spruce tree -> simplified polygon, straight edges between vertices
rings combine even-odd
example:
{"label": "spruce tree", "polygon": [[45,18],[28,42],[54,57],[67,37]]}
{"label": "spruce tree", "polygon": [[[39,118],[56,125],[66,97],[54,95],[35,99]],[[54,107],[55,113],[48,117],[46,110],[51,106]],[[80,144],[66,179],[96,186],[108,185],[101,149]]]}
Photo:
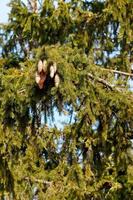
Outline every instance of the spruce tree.
{"label": "spruce tree", "polygon": [[[132,0],[71,0],[67,1],[59,0],[29,0],[25,1],[19,0],[11,0],[10,5],[10,11],[8,23],[0,25],[0,123],[0,198],[4,200],[31,200],[29,199],[47,200],[133,200],[133,151],[132,147],[133,131],[133,94],[131,89],[133,76],[132,72],[133,53],[133,5]],[[60,129],[56,120],[57,114],[61,115],[64,120],[63,128]],[[48,121],[52,121],[52,126]]]}

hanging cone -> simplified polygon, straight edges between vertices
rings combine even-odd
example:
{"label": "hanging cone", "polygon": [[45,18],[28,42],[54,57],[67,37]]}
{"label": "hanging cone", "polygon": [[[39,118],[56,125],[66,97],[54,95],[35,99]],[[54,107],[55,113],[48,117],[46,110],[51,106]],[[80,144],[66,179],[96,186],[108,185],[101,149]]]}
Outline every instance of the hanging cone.
{"label": "hanging cone", "polygon": [[40,73],[43,69],[43,62],[40,60],[39,59],[38,66],[38,72]]}
{"label": "hanging cone", "polygon": [[43,71],[46,72],[47,70],[47,61],[45,59],[43,62]]}
{"label": "hanging cone", "polygon": [[40,76],[37,71],[35,74],[35,80],[38,85],[40,80]]}
{"label": "hanging cone", "polygon": [[60,78],[58,74],[56,74],[54,80],[55,83],[55,87],[58,87],[60,82]]}
{"label": "hanging cone", "polygon": [[40,80],[38,85],[40,89],[44,88],[47,75],[46,74],[42,69],[42,72],[40,74]]}
{"label": "hanging cone", "polygon": [[55,73],[54,66],[52,64],[50,67],[50,77],[53,78]]}
{"label": "hanging cone", "polygon": [[57,64],[55,62],[53,65],[54,71],[54,75],[56,73],[57,69]]}

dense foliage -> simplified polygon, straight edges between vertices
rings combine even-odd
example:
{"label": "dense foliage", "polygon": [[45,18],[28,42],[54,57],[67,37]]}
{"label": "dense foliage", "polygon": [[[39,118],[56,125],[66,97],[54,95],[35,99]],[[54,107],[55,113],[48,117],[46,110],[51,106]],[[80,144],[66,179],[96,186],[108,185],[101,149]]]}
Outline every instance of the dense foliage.
{"label": "dense foliage", "polygon": [[[132,147],[133,129],[133,96],[130,83],[132,79],[133,45],[133,5],[132,0],[72,0],[68,1],[58,0],[48,0],[40,1],[32,0],[26,1],[16,0],[12,0],[10,4],[11,9],[8,23],[1,25],[0,36],[0,48],[1,52],[0,63],[0,193],[1,199],[26,200],[32,199],[47,200],[129,200],[133,199],[133,151]],[[45,59],[49,62],[56,62],[60,79],[59,88],[47,84],[46,88],[40,89],[35,81],[35,72],[37,68],[37,64],[40,59]],[[67,124],[65,122],[61,130],[56,123],[57,112],[61,115],[64,121],[67,115]],[[56,126],[51,126],[49,121],[55,122]]]}

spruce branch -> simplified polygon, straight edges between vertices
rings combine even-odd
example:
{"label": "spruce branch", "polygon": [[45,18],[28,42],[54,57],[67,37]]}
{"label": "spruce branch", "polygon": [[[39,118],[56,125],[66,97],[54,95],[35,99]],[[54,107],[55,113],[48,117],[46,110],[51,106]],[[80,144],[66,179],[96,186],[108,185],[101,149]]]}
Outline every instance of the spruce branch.
{"label": "spruce branch", "polygon": [[89,76],[87,77],[97,81],[98,82],[102,84],[111,90],[115,89],[114,88],[112,85],[105,80],[101,78],[98,78],[93,75],[90,73],[86,74]]}
{"label": "spruce branch", "polygon": [[[114,86],[116,85],[113,85],[105,80],[101,78],[97,77],[96,78],[93,74],[89,73],[86,75],[88,75],[88,79],[89,78],[100,83],[105,86],[105,87],[110,89],[111,91],[124,92],[125,91],[124,88],[116,87]],[[127,98],[130,100],[133,100],[133,94],[131,93],[130,93]]]}
{"label": "spruce branch", "polygon": [[89,78],[100,83],[106,87],[107,88],[108,88],[113,91],[114,90],[118,92],[126,91],[123,89],[125,88],[115,87],[115,85],[113,85],[105,80],[101,78],[97,77],[96,78],[93,74],[89,73],[86,75],[88,75],[88,79]]}

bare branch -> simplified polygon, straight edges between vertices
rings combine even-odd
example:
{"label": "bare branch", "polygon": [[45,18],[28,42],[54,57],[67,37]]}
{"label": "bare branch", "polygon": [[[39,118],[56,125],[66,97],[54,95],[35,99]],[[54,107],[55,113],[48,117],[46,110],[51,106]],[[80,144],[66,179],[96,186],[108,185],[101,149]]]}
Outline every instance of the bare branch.
{"label": "bare branch", "polygon": [[116,70],[104,68],[100,68],[105,71],[112,72],[114,73],[123,75],[133,77],[133,73],[130,73]]}

